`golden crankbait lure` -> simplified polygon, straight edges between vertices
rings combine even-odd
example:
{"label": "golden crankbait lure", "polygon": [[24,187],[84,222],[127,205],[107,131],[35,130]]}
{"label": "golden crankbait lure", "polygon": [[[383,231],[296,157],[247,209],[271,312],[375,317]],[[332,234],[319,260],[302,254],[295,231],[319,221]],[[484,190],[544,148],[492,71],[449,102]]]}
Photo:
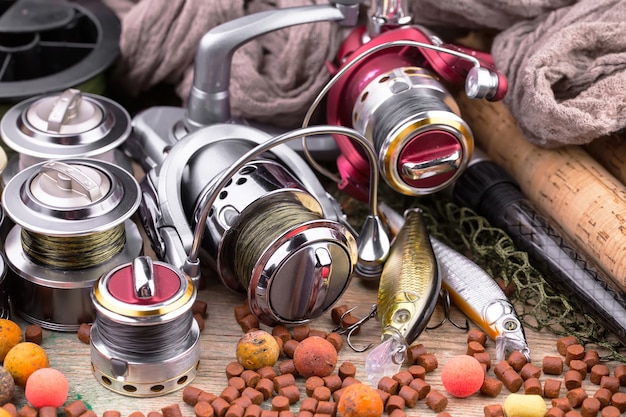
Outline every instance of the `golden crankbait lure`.
{"label": "golden crankbait lure", "polygon": [[392,243],[388,258],[385,263],[380,279],[378,293],[376,313],[382,328],[382,342],[369,353],[366,359],[366,375],[374,387],[383,376],[390,376],[397,373],[405,359],[408,346],[418,337],[425,328],[435,308],[442,283],[424,219],[421,210],[413,209],[405,213],[404,223]]}

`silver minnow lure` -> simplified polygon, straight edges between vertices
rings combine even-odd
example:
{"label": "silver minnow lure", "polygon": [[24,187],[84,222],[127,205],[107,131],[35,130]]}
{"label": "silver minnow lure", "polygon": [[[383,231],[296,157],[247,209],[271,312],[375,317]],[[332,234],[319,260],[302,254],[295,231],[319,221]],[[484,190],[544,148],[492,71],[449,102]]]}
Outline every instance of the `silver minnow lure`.
{"label": "silver minnow lure", "polygon": [[442,283],[424,219],[421,210],[406,210],[404,223],[393,241],[380,278],[376,313],[382,328],[382,342],[367,355],[366,362],[366,372],[371,383],[375,385],[382,376],[391,375],[396,372],[406,357],[407,348],[425,329],[436,306]]}
{"label": "silver minnow lure", "polygon": [[[465,256],[430,235],[430,241],[438,264],[444,287],[448,292],[453,303],[470,319],[496,342],[496,356],[498,361],[504,359],[506,353],[515,350],[520,350],[530,361],[530,350],[526,341],[524,330],[513,306],[497,283],[485,270]],[[385,204],[380,202],[379,208],[392,232],[399,230],[404,220],[402,216]]]}

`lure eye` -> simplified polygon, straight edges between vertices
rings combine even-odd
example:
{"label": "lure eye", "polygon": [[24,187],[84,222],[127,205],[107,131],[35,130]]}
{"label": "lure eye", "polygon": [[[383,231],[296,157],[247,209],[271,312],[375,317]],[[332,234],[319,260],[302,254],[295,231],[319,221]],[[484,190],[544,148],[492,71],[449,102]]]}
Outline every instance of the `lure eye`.
{"label": "lure eye", "polygon": [[405,323],[409,320],[411,316],[409,311],[406,309],[400,309],[394,313],[393,320],[397,323]]}
{"label": "lure eye", "polygon": [[518,329],[519,325],[519,323],[515,320],[509,319],[503,322],[503,326],[504,330],[509,331],[514,331]]}

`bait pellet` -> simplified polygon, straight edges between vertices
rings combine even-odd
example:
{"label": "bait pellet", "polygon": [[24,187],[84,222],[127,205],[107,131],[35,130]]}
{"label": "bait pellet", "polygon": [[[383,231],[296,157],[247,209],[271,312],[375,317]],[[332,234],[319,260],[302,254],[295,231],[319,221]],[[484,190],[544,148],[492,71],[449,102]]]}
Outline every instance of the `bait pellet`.
{"label": "bait pellet", "polygon": [[448,401],[447,397],[443,394],[437,390],[431,389],[429,393],[425,396],[425,404],[435,412],[441,412],[447,407]]}
{"label": "bait pellet", "polygon": [[325,386],[324,380],[321,378],[323,377],[315,376],[316,375],[309,377],[305,380],[305,389],[306,395],[310,397],[312,396],[315,389],[321,386]]}
{"label": "bait pellet", "polygon": [[524,382],[521,376],[511,367],[504,371],[501,379],[504,385],[511,393],[515,393],[520,390]]}
{"label": "bait pellet", "polygon": [[485,406],[484,406],[483,410],[484,414],[485,417],[504,417],[502,405],[500,404],[490,404]]}
{"label": "bait pellet", "polygon": [[394,409],[389,415],[389,417],[405,417],[408,415],[402,410],[398,409]]}
{"label": "bait pellet", "polygon": [[601,377],[600,383],[600,387],[609,389],[610,391],[614,393],[619,391],[620,386],[619,379],[613,376],[607,375]]}
{"label": "bait pellet", "polygon": [[509,356],[508,361],[512,368],[513,367],[518,373],[528,362],[526,356],[521,352],[518,350],[514,350]]}
{"label": "bait pellet", "polygon": [[490,353],[485,351],[486,352],[481,352],[475,353],[473,354],[474,358],[478,360],[483,366],[484,364],[485,370],[486,372],[490,370],[491,366],[491,357]]}
{"label": "bait pellet", "polygon": [[487,336],[486,333],[476,328],[470,328],[470,329],[467,334],[467,342],[468,344],[473,341],[475,341],[479,343],[484,346],[485,346],[487,340]]}
{"label": "bait pellet", "polygon": [[273,381],[274,383],[275,391],[278,392],[280,388],[286,386],[291,385],[295,385],[296,383],[295,377],[293,374],[289,373],[282,373],[282,374],[275,377]]}
{"label": "bait pellet", "polygon": [[413,345],[408,348],[407,353],[407,360],[409,364],[416,364],[417,362],[418,357],[419,357],[428,353],[427,349],[426,348],[423,344],[419,343]]}
{"label": "bait pellet", "polygon": [[16,405],[10,402],[5,404],[0,408],[2,408],[8,412],[11,417],[17,417],[17,414],[18,416]]}
{"label": "bait pellet", "polygon": [[255,388],[250,387],[246,387],[242,392],[241,395],[249,397],[253,404],[257,404],[258,405],[262,404],[265,399],[266,399],[263,393],[258,390]]}
{"label": "bait pellet", "polygon": [[43,331],[41,326],[34,324],[30,324],[25,327],[24,332],[24,341],[29,342],[35,343],[39,345],[43,342]]}
{"label": "bait pellet", "polygon": [[585,351],[585,356],[583,357],[583,361],[587,364],[587,368],[588,372],[590,372],[592,367],[600,363],[600,359],[598,351],[592,349]]}
{"label": "bait pellet", "polygon": [[196,299],[193,303],[191,309],[193,315],[198,314],[203,317],[207,317],[207,312],[208,304],[204,300]]}
{"label": "bait pellet", "polygon": [[229,403],[230,403],[236,399],[241,395],[240,391],[236,388],[232,386],[228,385],[228,386],[224,387],[219,396],[225,400]]}
{"label": "bait pellet", "polygon": [[578,344],[578,341],[575,336],[571,335],[570,335],[559,338],[556,342],[556,347],[557,351],[560,355],[565,356],[567,352],[567,347],[574,344]]}
{"label": "bait pellet", "polygon": [[[377,389],[377,392],[381,399],[383,403],[383,407],[384,406],[390,397],[392,395],[387,392],[380,389]],[[339,400],[335,401],[338,402],[338,401]]]}
{"label": "bait pellet", "polygon": [[293,384],[294,385],[290,385],[279,388],[278,395],[286,397],[289,401],[290,404],[294,404],[298,402],[299,401],[301,396],[300,393],[299,389],[297,385]]}
{"label": "bait pellet", "polygon": [[64,413],[68,417],[77,417],[81,415],[88,410],[87,405],[83,401],[79,400],[75,400],[63,408]]}
{"label": "bait pellet", "polygon": [[295,350],[299,344],[300,342],[294,339],[290,339],[286,341],[284,341],[283,348],[283,352],[287,358],[293,358],[293,355]]}
{"label": "bait pellet", "polygon": [[593,417],[597,416],[601,406],[600,402],[597,398],[589,397],[582,401],[580,412],[583,417]]}
{"label": "bait pellet", "polygon": [[336,402],[328,401],[318,401],[318,403],[315,414],[323,414],[333,416],[335,416],[337,412],[337,404]]}
{"label": "bait pellet", "polygon": [[479,390],[481,393],[490,397],[497,397],[500,393],[502,389],[503,385],[502,381],[494,377],[486,376]]}
{"label": "bait pellet", "polygon": [[506,370],[511,368],[511,365],[505,360],[500,360],[494,367],[494,373],[498,378],[502,379],[503,375]]}
{"label": "bait pellet", "polygon": [[563,358],[558,356],[552,356],[548,355],[543,357],[542,364],[542,370],[544,374],[549,375],[561,375],[563,371]]}
{"label": "bait pellet", "polygon": [[256,404],[252,404],[251,406],[247,407],[244,413],[244,417],[260,417],[261,415],[262,410],[261,406]]}
{"label": "bait pellet", "polygon": [[[323,339],[326,339],[329,333],[324,330],[320,329],[310,329],[309,333],[309,337],[315,337],[313,336],[319,337]],[[355,332],[351,333],[353,334],[353,335],[357,333]]]}
{"label": "bait pellet", "polygon": [[307,397],[302,400],[300,407],[300,411],[308,411],[313,413],[315,412],[317,408],[318,400],[312,397]]}
{"label": "bait pellet", "polygon": [[339,367],[338,368],[338,375],[342,380],[342,381],[347,377],[355,377],[357,370],[355,365],[351,362],[346,361],[346,362],[341,363]]}
{"label": "bait pellet", "polygon": [[615,392],[611,397],[611,404],[621,410],[619,411],[623,413],[626,411],[626,393],[620,392]]}
{"label": "bait pellet", "polygon": [[193,314],[193,317],[197,324],[198,324],[199,330],[201,332],[204,330],[205,326],[205,321],[203,316],[197,313]]}
{"label": "bait pellet", "polygon": [[588,397],[588,395],[582,387],[580,388],[576,388],[569,390],[566,394],[566,398],[568,399],[569,403],[572,408],[577,408],[581,406],[584,399]]}
{"label": "bait pellet", "polygon": [[437,414],[437,417],[452,417],[449,413],[444,411],[445,412],[441,412]]}
{"label": "bait pellet", "polygon": [[279,412],[275,410],[262,410],[261,415],[261,417],[279,417]]}
{"label": "bait pellet", "polygon": [[419,395],[419,399],[421,399],[425,398],[430,391],[431,390],[431,386],[424,379],[416,378],[408,385],[412,388],[417,391]]}
{"label": "bait pellet", "polygon": [[352,377],[348,376],[344,378],[342,382],[342,388],[344,388],[350,385],[360,383],[362,382],[354,377]]}
{"label": "bait pellet", "polygon": [[466,353],[467,355],[471,356],[477,353],[480,353],[485,352],[485,346],[482,344],[476,341],[471,341],[467,344]]}
{"label": "bait pellet", "polygon": [[609,406],[604,407],[601,412],[601,416],[604,417],[619,417],[621,413],[619,409],[613,405],[609,405]]}
{"label": "bait pellet", "polygon": [[331,399],[332,393],[330,389],[328,387],[324,386],[318,386],[320,387],[316,387],[311,396],[313,398],[319,401],[328,401]]}
{"label": "bait pellet", "polygon": [[587,364],[582,360],[575,359],[571,361],[570,360],[569,366],[570,370],[578,371],[581,374],[583,381],[586,377],[588,372],[587,369]]}
{"label": "bait pellet", "polygon": [[411,373],[414,379],[417,378],[424,379],[426,375],[426,371],[424,367],[420,365],[410,365],[407,370]]}
{"label": "bait pellet", "polygon": [[583,346],[577,343],[567,346],[566,351],[565,359],[565,363],[569,365],[572,359],[573,360],[578,359],[576,360],[581,360],[584,358],[585,350]]}
{"label": "bait pellet", "polygon": [[198,401],[198,396],[204,391],[201,389],[191,385],[187,385],[182,392],[182,396],[183,402],[189,405],[194,406]]}
{"label": "bait pellet", "polygon": [[308,325],[304,324],[301,325],[293,326],[292,331],[293,338],[297,341],[301,341],[308,337],[309,336],[310,328]]}
{"label": "bait pellet", "polygon": [[252,405],[252,400],[247,396],[240,396],[231,403],[231,406],[236,404],[242,407],[244,410],[251,405]]}
{"label": "bait pellet", "polygon": [[520,372],[520,376],[525,380],[531,378],[538,378],[540,377],[542,372],[541,368],[540,368],[532,363],[527,363],[521,368]]}
{"label": "bait pellet", "polygon": [[544,417],[565,417],[565,412],[561,409],[557,407],[551,407],[546,413]]}
{"label": "bait pellet", "polygon": [[57,415],[57,411],[56,407],[48,406],[44,406],[39,409],[38,414],[39,417],[56,417]]}
{"label": "bait pellet", "polygon": [[90,344],[90,335],[91,325],[87,323],[81,323],[78,328],[77,335],[78,340],[86,344]]}
{"label": "bait pellet", "polygon": [[211,404],[214,410],[216,416],[224,416],[227,410],[230,406],[230,405],[224,398],[220,397],[216,397],[210,404]]}
{"label": "bait pellet", "polygon": [[343,348],[343,338],[339,334],[332,332],[326,336],[326,340],[330,342],[334,347],[337,352],[340,352]]}
{"label": "bait pellet", "polygon": [[143,412],[139,411],[133,411],[135,412],[131,412],[128,417],[145,417],[145,414]]}
{"label": "bait pellet", "polygon": [[248,303],[243,303],[245,304],[238,305],[234,307],[234,315],[237,322],[240,322],[243,318],[252,313],[252,312]]}
{"label": "bait pellet", "polygon": [[207,402],[197,402],[193,407],[195,416],[198,417],[213,417],[215,413],[213,408],[211,404]]}
{"label": "bait pellet", "polygon": [[[343,305],[336,306],[331,309],[331,318],[334,324],[336,325],[340,325],[341,323],[341,319],[344,314],[351,308],[347,305],[345,304],[341,304]],[[349,314],[351,313],[346,313]]]}
{"label": "bait pellet", "polygon": [[536,378],[532,377],[534,378],[529,378],[525,380],[523,384],[524,390],[524,394],[529,395],[537,395],[542,396],[543,394],[543,390],[540,379]]}
{"label": "bait pellet", "polygon": [[293,360],[291,359],[287,359],[282,361],[278,364],[278,369],[281,375],[290,375],[294,376],[298,374],[298,373]]}
{"label": "bait pellet", "polygon": [[573,370],[569,370],[564,373],[564,378],[565,388],[568,390],[581,387],[583,378],[581,374],[577,371]]}
{"label": "bait pellet", "polygon": [[342,387],[343,381],[339,376],[338,374],[332,374],[324,377],[322,377],[325,386],[332,392],[336,391]]}
{"label": "bait pellet", "polygon": [[251,313],[249,314],[237,321],[244,333],[247,333],[251,331],[259,329],[260,324],[258,318]]}
{"label": "bait pellet", "polygon": [[560,396],[560,392],[562,384],[562,382],[560,379],[550,378],[546,378],[544,382],[543,396],[547,398],[557,398]]}
{"label": "bait pellet", "polygon": [[262,379],[265,378],[265,379],[274,380],[272,379],[278,375],[272,366],[265,366],[263,367],[258,369],[257,372]]}
{"label": "bait pellet", "polygon": [[37,409],[36,409],[31,406],[27,404],[20,408],[18,415],[20,417],[37,417],[38,413]]}
{"label": "bait pellet", "polygon": [[[342,388],[338,390],[334,392],[333,391],[332,397],[334,402],[339,402],[340,399],[345,390],[345,388]],[[376,390],[379,391],[381,390]]]}
{"label": "bait pellet", "polygon": [[258,382],[261,378],[261,377],[257,372],[253,370],[247,369],[242,372],[240,376],[248,387],[255,387]]}
{"label": "bait pellet", "polygon": [[593,397],[598,399],[599,400],[601,404],[601,408],[605,407],[611,403],[613,393],[609,390],[605,388],[600,388],[595,391]]}
{"label": "bait pellet", "polygon": [[399,371],[399,372],[393,375],[392,378],[396,380],[402,386],[407,385],[407,386],[411,383],[414,378],[412,374],[410,372],[406,371]]}
{"label": "bait pellet", "polygon": [[262,393],[264,399],[266,400],[270,398],[273,394],[275,389],[274,382],[268,378],[261,378],[258,382],[254,388],[258,391]]}
{"label": "bait pellet", "polygon": [[598,385],[600,385],[602,377],[610,375],[610,370],[608,366],[604,364],[597,364],[592,367],[591,370],[589,379],[591,383]]}
{"label": "bait pellet", "polygon": [[199,403],[201,401],[212,403],[217,397],[217,395],[213,394],[215,393],[204,391],[199,394],[197,399]]}
{"label": "bait pellet", "polygon": [[404,398],[399,395],[391,395],[387,401],[385,405],[385,413],[390,414],[393,410],[397,409],[404,410],[404,409],[406,405]]}
{"label": "bait pellet", "polygon": [[300,410],[298,414],[298,417],[314,417],[314,413],[313,412]]}
{"label": "bait pellet", "polygon": [[235,388],[240,392],[247,386],[245,381],[241,376],[237,376],[235,377],[229,378],[227,383],[229,386],[233,386]]}
{"label": "bait pellet", "polygon": [[419,393],[414,389],[407,385],[403,385],[399,390],[398,395],[404,399],[406,406],[410,408],[414,408],[419,400]]}
{"label": "bait pellet", "polygon": [[427,373],[435,370],[438,366],[438,361],[435,355],[430,353],[427,353],[422,355],[418,356],[415,363],[424,367],[425,368]]}
{"label": "bait pellet", "polygon": [[290,403],[288,398],[280,395],[275,395],[271,400],[271,404],[272,410],[276,411],[289,410]]}
{"label": "bait pellet", "polygon": [[616,365],[613,371],[613,375],[619,379],[621,387],[622,386],[626,386],[626,364],[619,364],[617,365]]}
{"label": "bait pellet", "polygon": [[399,383],[395,380],[392,378],[388,376],[383,376],[379,381],[377,385],[377,388],[389,393],[390,395],[394,395],[397,394],[399,387]]}
{"label": "bait pellet", "polygon": [[[81,417],[98,417],[96,413],[92,410],[88,410],[86,411],[79,416]],[[148,413],[148,417],[150,417],[150,413]],[[159,415],[161,414],[159,413],[158,413]]]}
{"label": "bait pellet", "polygon": [[236,377],[240,376],[244,369],[243,365],[236,361],[235,361],[228,363],[225,369],[226,377],[229,378]]}

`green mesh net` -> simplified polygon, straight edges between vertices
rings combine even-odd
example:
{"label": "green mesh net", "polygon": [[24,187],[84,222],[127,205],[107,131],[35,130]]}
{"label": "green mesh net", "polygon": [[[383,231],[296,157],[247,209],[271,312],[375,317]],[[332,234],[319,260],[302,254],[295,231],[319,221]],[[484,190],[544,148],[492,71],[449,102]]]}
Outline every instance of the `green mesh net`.
{"label": "green mesh net", "polygon": [[[444,193],[418,198],[399,195],[381,187],[381,200],[401,213],[405,208],[418,207],[423,210],[430,234],[466,256],[480,266],[498,281],[508,295],[525,327],[539,332],[544,330],[560,336],[574,335],[582,345],[598,348],[605,360],[626,361],[626,356],[620,343],[590,316],[577,310],[567,297],[555,290],[530,263],[526,252],[518,250],[509,235],[499,228],[492,227],[486,219],[468,208],[458,206]],[[337,197],[357,231],[360,220],[368,214],[367,206],[344,196],[339,193]]]}

